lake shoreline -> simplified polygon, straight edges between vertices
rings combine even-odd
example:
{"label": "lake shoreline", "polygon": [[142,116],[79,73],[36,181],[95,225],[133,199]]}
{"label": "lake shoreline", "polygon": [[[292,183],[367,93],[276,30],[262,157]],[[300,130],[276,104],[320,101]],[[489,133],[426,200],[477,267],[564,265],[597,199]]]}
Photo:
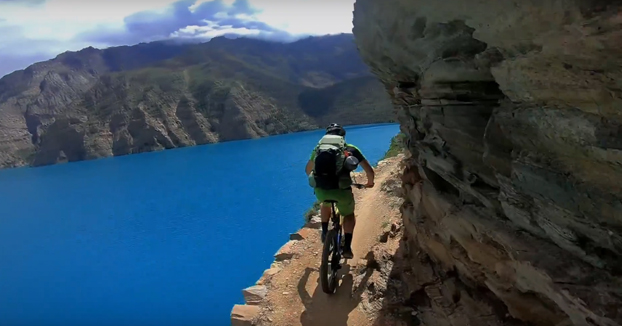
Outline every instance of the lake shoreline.
{"label": "lake shoreline", "polygon": [[[161,152],[178,150],[186,148],[192,148],[206,146],[213,146],[221,144],[249,141],[255,141],[268,138],[286,136],[294,134],[307,133],[313,133],[324,128],[317,128],[315,129],[296,131],[278,134],[273,134],[261,137],[219,141],[212,143],[200,144],[189,146],[185,146],[169,148],[162,148],[144,152],[119,155],[101,156],[72,161],[62,161],[51,164],[47,164],[37,165],[27,164],[11,166],[0,166],[0,173],[7,170],[30,168],[39,168],[48,166],[59,165],[82,162],[108,159],[128,156]],[[383,122],[379,123],[372,123],[362,124],[344,125],[345,128],[350,129],[366,128],[376,126],[385,126],[394,125],[398,126],[400,122]]]}

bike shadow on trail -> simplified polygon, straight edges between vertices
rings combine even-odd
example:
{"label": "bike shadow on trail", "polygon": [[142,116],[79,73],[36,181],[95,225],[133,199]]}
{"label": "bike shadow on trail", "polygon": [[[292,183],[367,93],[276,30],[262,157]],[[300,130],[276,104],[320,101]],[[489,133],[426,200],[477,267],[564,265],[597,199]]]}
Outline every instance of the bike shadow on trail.
{"label": "bike shadow on trail", "polygon": [[[298,292],[305,308],[301,315],[300,320],[302,326],[347,326],[349,314],[358,306],[361,301],[361,297],[367,286],[367,283],[373,272],[373,269],[366,269],[365,273],[362,280],[353,294],[353,275],[350,273],[351,267],[347,262],[339,273],[343,276],[335,294],[329,295],[323,292],[320,282],[318,269],[307,267],[298,284]],[[316,273],[317,277],[314,291],[311,296],[306,289],[307,284],[312,273]]]}

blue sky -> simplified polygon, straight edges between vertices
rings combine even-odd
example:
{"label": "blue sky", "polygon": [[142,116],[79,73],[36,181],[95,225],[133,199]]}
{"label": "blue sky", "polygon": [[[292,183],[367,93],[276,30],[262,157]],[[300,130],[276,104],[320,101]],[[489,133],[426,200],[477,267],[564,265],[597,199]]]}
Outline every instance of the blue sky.
{"label": "blue sky", "polygon": [[0,76],[25,67],[35,62],[49,59],[67,50],[75,51],[90,46],[101,48],[119,45],[127,45],[169,38],[196,40],[207,40],[215,36],[226,34],[248,35],[272,40],[289,41],[305,35],[317,35],[343,33],[350,33],[352,28],[352,13],[354,0],[162,0],[0,0]]}

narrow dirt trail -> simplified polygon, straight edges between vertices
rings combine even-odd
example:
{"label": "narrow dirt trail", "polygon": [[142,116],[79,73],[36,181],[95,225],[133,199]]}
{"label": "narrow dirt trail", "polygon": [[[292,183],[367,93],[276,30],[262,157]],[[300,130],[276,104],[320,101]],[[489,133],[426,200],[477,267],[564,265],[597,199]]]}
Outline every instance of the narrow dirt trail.
{"label": "narrow dirt trail", "polygon": [[[323,292],[319,283],[319,270],[322,247],[319,237],[319,230],[310,230],[297,250],[300,254],[281,266],[282,270],[270,278],[269,283],[270,290],[263,308],[261,325],[342,326],[370,326],[374,323],[372,316],[367,316],[359,306],[368,275],[362,276],[363,280],[356,282],[354,272],[359,261],[366,256],[378,239],[384,227],[399,214],[399,209],[388,204],[392,200],[380,188],[387,178],[394,177],[399,166],[399,159],[388,159],[376,168],[376,187],[369,189],[355,190],[357,224],[355,228],[353,243],[354,258],[345,263],[340,272],[341,278],[337,293],[329,296]],[[358,181],[364,181],[366,177],[360,176]],[[355,283],[363,285],[353,289]]]}

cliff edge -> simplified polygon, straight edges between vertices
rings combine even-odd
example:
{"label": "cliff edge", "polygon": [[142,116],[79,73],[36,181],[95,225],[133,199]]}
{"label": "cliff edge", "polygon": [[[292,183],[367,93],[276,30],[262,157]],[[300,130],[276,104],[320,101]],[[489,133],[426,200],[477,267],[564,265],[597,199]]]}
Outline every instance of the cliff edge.
{"label": "cliff edge", "polygon": [[[285,326],[302,325],[306,326],[345,325],[367,326],[373,324],[373,317],[382,307],[380,297],[388,285],[387,281],[389,271],[388,264],[400,241],[402,229],[399,210],[402,201],[399,195],[401,191],[399,179],[404,154],[382,160],[375,169],[376,175],[376,187],[362,190],[355,189],[356,211],[357,221],[352,245],[355,256],[344,265],[340,272],[339,287],[334,295],[329,296],[323,292],[319,283],[319,267],[321,262],[322,244],[320,240],[320,218],[316,215],[300,230],[290,236],[290,240],[281,247],[275,255],[275,261],[263,274],[255,285],[243,290],[246,305],[235,305],[231,311],[232,326],[269,325],[281,325]],[[358,179],[365,180],[363,175],[356,173]]]}
{"label": "cliff edge", "polygon": [[[568,1],[450,0],[446,1],[396,0],[356,0],[353,32],[362,58],[385,85],[398,112],[402,131],[407,135],[410,157],[403,175],[404,204],[401,208],[406,237],[401,247],[407,262],[397,268],[390,281],[402,298],[386,305],[383,326],[396,323],[435,325],[622,325],[622,96],[622,1]],[[415,309],[412,316],[398,317],[401,308]]]}

